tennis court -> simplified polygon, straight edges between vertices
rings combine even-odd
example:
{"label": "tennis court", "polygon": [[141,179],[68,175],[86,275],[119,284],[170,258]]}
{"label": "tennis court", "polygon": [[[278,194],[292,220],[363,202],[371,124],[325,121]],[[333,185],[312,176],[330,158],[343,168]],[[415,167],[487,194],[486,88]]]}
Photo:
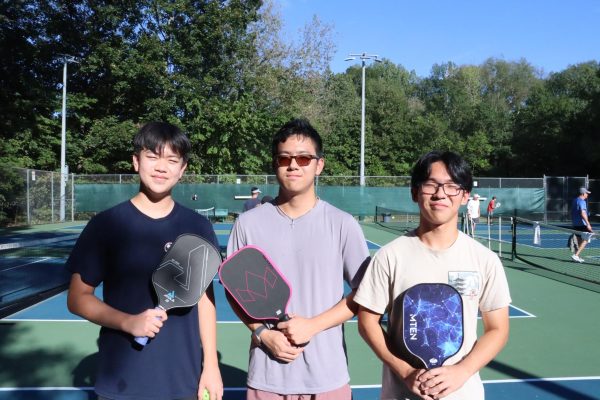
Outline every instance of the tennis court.
{"label": "tennis court", "polygon": [[[508,344],[499,356],[480,373],[485,384],[487,399],[497,400],[504,399],[600,399],[600,347],[597,340],[600,324],[597,308],[600,300],[599,284],[565,275],[559,271],[575,267],[598,272],[600,265],[593,263],[578,264],[567,261],[570,253],[565,243],[553,247],[550,232],[541,232],[541,242],[546,250],[560,255],[560,262],[549,264],[561,266],[544,269],[519,261],[504,260],[513,300],[511,308],[511,336]],[[59,291],[44,300],[0,320],[0,399],[94,399],[93,384],[97,352],[96,341],[99,328],[70,314],[66,307],[66,292]],[[249,335],[247,329],[239,322],[227,304],[222,287],[216,283],[219,359],[226,388],[225,399],[244,399]],[[355,320],[346,323],[346,336],[352,387],[355,400],[379,398],[381,364],[358,334]],[[29,268],[25,264],[51,269],[60,266],[65,254],[52,254],[57,248],[50,246],[32,257],[52,257],[52,263],[37,262],[25,254],[6,256],[2,251],[0,263],[2,272],[12,268]],[[398,236],[399,232],[373,224],[362,224],[371,252]],[[215,230],[221,245],[226,244],[232,224],[216,223]],[[66,227],[50,227],[62,235],[75,235],[83,227],[80,223]],[[530,244],[526,234],[518,236],[519,246],[542,247]],[[510,253],[510,233],[503,245]],[[22,240],[23,231],[13,236],[13,241]],[[60,241],[53,244],[59,247],[69,245]],[[11,286],[3,275],[2,285]],[[529,227],[522,227],[523,233],[534,230]],[[31,240],[41,240],[49,238],[32,236]],[[29,288],[33,290],[42,283],[37,282]],[[485,239],[488,228],[480,230]],[[588,255],[598,251],[590,247]]]}

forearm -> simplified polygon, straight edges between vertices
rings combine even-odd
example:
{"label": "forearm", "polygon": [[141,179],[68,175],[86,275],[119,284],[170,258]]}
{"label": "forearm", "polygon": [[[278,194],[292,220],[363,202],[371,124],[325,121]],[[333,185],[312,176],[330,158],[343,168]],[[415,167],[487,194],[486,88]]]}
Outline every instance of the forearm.
{"label": "forearm", "polygon": [[161,309],[153,309],[143,310],[140,314],[134,315],[123,312],[107,304],[95,296],[95,287],[89,285],[82,281],[81,276],[75,272],[71,279],[67,301],[68,307],[71,312],[99,325],[128,333],[137,336],[144,336],[153,337],[159,331],[162,326],[164,321],[168,319],[166,312]]}
{"label": "forearm", "polygon": [[[486,313],[482,313],[484,321],[484,334],[478,339],[473,348],[465,358],[459,362],[459,365],[469,372],[469,376],[473,375],[495,358],[508,341],[509,334],[508,313],[508,307]],[[494,315],[494,319],[489,319],[492,312]]]}
{"label": "forearm", "polygon": [[344,298],[331,308],[311,318],[311,323],[317,333],[339,325],[351,319],[357,313],[358,305],[353,300],[356,291],[352,291],[349,295]]}
{"label": "forearm", "polygon": [[391,352],[389,342],[389,338],[381,326],[379,322],[380,315],[375,314],[365,309],[360,309],[359,314],[358,328],[361,336],[380,360],[394,371],[397,375],[403,379],[410,375],[415,369],[409,364]]}
{"label": "forearm", "polygon": [[198,307],[199,321],[200,337],[203,349],[203,364],[204,368],[218,368],[217,343],[216,316],[216,310],[212,288],[211,288],[201,297]]}
{"label": "forearm", "polygon": [[76,296],[69,293],[68,300],[68,309],[73,313],[89,321],[102,326],[118,330],[124,330],[125,322],[131,315],[113,308],[102,301],[92,293],[80,294]]}
{"label": "forearm", "polygon": [[588,218],[587,213],[586,211],[582,211],[581,214],[582,219],[584,222],[586,226],[590,231],[591,229],[591,225]]}
{"label": "forearm", "polygon": [[202,399],[207,391],[211,400],[218,400],[222,399],[223,393],[223,384],[219,366],[217,346],[216,311],[213,288],[212,285],[201,298],[198,304],[198,310],[200,337],[203,349],[202,372],[199,382],[198,389],[198,398]]}

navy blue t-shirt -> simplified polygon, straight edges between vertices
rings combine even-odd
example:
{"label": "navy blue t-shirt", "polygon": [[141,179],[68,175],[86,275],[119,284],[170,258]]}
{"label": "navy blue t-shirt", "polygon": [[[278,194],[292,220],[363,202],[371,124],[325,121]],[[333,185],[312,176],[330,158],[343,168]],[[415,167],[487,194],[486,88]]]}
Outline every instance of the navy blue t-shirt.
{"label": "navy blue t-shirt", "polygon": [[[151,276],[163,257],[167,243],[172,242],[181,234],[192,233],[202,236],[218,246],[217,240],[211,224],[206,218],[176,203],[171,213],[163,218],[153,219],[139,211],[129,200],[100,213],[89,221],[77,242],[67,262],[67,267],[71,272],[80,274],[84,283],[95,287],[103,283],[103,301],[114,308],[130,314],[138,314],[157,305],[151,282]],[[201,371],[202,349],[200,341],[197,306],[190,308],[169,310],[169,318],[156,336],[142,349],[134,343],[130,334],[102,326],[98,342],[99,355],[96,391],[99,395],[113,399],[172,399],[196,396]]]}

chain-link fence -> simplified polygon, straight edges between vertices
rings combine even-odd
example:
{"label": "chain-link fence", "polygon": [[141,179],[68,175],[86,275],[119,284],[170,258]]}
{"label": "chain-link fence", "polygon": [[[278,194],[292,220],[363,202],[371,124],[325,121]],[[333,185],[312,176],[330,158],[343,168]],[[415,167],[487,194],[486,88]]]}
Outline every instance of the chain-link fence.
{"label": "chain-link fence", "polygon": [[[65,180],[64,195],[61,199],[61,173],[19,168],[2,167],[0,171],[0,226],[28,225],[58,222],[62,220],[85,220],[101,210],[126,199],[138,191],[139,179],[138,174],[68,175]],[[588,187],[593,192],[588,203],[593,219],[600,220],[600,181],[586,177],[544,177],[538,178],[475,178],[474,192],[485,198],[504,195],[507,201],[503,205],[505,213],[514,213],[531,219],[547,221],[570,221],[570,204],[581,186]],[[410,176],[366,176],[366,187],[360,188],[358,176],[320,176],[316,178],[317,193],[339,207],[357,216],[372,215],[375,205],[395,208],[412,207],[409,191]],[[181,179],[174,196],[185,205],[192,208],[224,207],[234,211],[241,203],[232,199],[248,193],[253,185],[260,187],[264,195],[277,195],[277,185],[275,175],[197,175],[187,174]]]}
{"label": "chain-link fence", "polygon": [[61,191],[61,173],[20,168],[0,167],[0,226],[32,225],[36,224],[58,222],[62,220],[72,220],[74,216],[74,206],[73,175],[66,175],[65,184]]}

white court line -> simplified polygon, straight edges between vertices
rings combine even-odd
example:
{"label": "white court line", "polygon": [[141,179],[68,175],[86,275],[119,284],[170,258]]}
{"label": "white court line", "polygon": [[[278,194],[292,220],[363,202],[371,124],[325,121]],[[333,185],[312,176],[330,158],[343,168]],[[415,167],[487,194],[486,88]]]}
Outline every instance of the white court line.
{"label": "white court line", "polygon": [[49,260],[54,258],[58,259],[58,257],[42,257],[41,259],[24,264],[22,264],[5,269],[2,269],[2,272],[9,271],[14,269],[41,262]]}
{"label": "white court line", "polygon": [[[532,382],[576,381],[600,380],[600,376],[588,376],[586,377],[568,377],[546,378],[509,379],[489,380],[483,380],[483,384],[523,383]],[[80,391],[84,390],[89,391],[93,391],[95,387],[1,387],[0,392],[40,391],[52,391],[56,390],[73,391]],[[376,389],[381,388],[381,384],[375,384],[371,385],[351,385],[351,389]],[[225,387],[224,391],[246,391],[247,387]]]}
{"label": "white court line", "polygon": [[510,307],[512,307],[517,310],[525,314],[528,314],[525,316],[515,316],[510,318],[537,318],[536,316],[522,309],[511,304]]}
{"label": "white court line", "polygon": [[[370,240],[366,240],[367,243],[371,243],[373,245],[377,246],[379,248],[383,247],[377,243],[374,242]],[[379,250],[377,249],[372,249],[375,250]]]}
{"label": "white court line", "polygon": [[547,382],[558,381],[577,381],[596,380],[600,380],[600,376],[590,376],[586,377],[568,377],[546,378],[537,378],[515,379],[488,380],[484,380],[483,383],[493,384],[502,383],[510,383],[533,382],[542,382],[549,381]]}

